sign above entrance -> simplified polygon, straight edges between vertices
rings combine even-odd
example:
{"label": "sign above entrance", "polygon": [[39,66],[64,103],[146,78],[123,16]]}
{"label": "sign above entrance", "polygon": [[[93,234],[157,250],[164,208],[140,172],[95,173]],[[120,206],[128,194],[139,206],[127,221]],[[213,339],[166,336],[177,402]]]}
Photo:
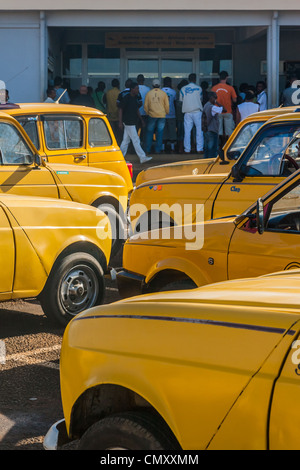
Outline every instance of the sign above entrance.
{"label": "sign above entrance", "polygon": [[184,33],[178,32],[164,32],[156,33],[152,32],[148,33],[138,32],[135,33],[131,32],[125,32],[121,33],[106,33],[105,46],[107,48],[187,48],[215,48],[215,38],[213,33],[189,32]]}

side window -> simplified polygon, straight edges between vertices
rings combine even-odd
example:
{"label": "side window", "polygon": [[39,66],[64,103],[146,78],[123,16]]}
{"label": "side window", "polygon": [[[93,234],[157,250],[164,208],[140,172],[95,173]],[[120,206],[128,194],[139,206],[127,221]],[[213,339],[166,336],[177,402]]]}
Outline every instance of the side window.
{"label": "side window", "polygon": [[34,156],[31,150],[28,146],[19,132],[13,125],[6,123],[0,122],[0,161],[1,165],[27,165],[32,163],[34,159]]}
{"label": "side window", "polygon": [[38,150],[40,149],[40,145],[37,126],[37,116],[14,116],[17,120],[22,126],[25,131],[36,148]]}
{"label": "side window", "polygon": [[300,232],[300,186],[299,184],[290,190],[271,205],[269,219],[267,225],[267,230],[283,231],[287,231]]}
{"label": "side window", "polygon": [[232,160],[237,160],[243,152],[248,145],[251,140],[258,130],[265,122],[251,122],[242,127],[236,138],[229,148],[227,152],[227,157]]}
{"label": "side window", "polygon": [[250,155],[243,163],[241,169],[244,175],[251,176],[288,176],[283,172],[286,168],[286,151],[295,133],[298,133],[299,126],[299,125],[273,126],[265,129],[259,136],[254,144],[249,151]]}
{"label": "side window", "polygon": [[83,126],[83,122],[81,118],[76,116],[51,116],[42,116],[46,146],[50,150],[55,150],[57,149],[62,150],[80,148],[83,146],[83,135],[84,131]]}
{"label": "side window", "polygon": [[110,134],[106,125],[103,119],[99,118],[93,118],[89,120],[88,141],[90,147],[98,147],[109,146],[112,144],[112,140]]}

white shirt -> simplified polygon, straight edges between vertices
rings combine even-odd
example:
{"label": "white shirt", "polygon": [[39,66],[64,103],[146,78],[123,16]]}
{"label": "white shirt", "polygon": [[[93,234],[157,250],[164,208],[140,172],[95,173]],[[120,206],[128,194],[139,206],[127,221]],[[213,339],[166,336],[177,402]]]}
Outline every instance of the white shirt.
{"label": "white shirt", "polygon": [[268,109],[267,100],[267,95],[265,90],[264,89],[257,97],[257,102],[259,105],[259,111],[264,111]]}
{"label": "white shirt", "polygon": [[246,118],[250,115],[254,113],[256,113],[260,110],[259,105],[252,102],[245,102],[237,106],[241,116],[241,121]]}
{"label": "white shirt", "polygon": [[194,83],[191,82],[187,85],[181,88],[179,97],[183,104],[182,107],[182,113],[189,113],[198,112],[203,110],[202,99],[202,88]]}

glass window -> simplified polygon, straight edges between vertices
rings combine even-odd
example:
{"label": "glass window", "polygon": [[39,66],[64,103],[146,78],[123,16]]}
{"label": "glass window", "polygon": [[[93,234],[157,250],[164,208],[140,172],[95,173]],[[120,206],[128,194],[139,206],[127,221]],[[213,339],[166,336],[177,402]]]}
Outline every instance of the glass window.
{"label": "glass window", "polygon": [[120,49],[106,49],[104,45],[88,45],[88,74],[92,76],[113,76],[120,75]]}
{"label": "glass window", "polygon": [[168,77],[180,79],[185,78],[187,78],[189,74],[193,72],[193,64],[192,59],[162,59],[162,76],[164,77],[168,76]]}
{"label": "glass window", "polygon": [[275,126],[266,128],[258,137],[254,145],[249,151],[250,155],[242,166],[242,171],[245,175],[252,176],[275,176],[283,174],[284,165],[283,164],[283,160],[285,157],[287,147],[294,135],[298,133],[300,128],[299,124],[293,124],[295,125]]}
{"label": "glass window", "polygon": [[83,123],[81,118],[74,116],[43,116],[43,122],[45,139],[47,148],[51,150],[60,149],[66,149],[81,148],[83,145]]}
{"label": "glass window", "polygon": [[63,75],[67,77],[74,76],[81,76],[82,72],[82,45],[66,45],[63,54]]}
{"label": "glass window", "polygon": [[296,186],[281,197],[273,204],[270,210],[270,214],[266,229],[280,231],[287,231],[300,232],[300,185],[298,184]]}
{"label": "glass window", "polygon": [[226,71],[229,75],[229,79],[232,78],[232,45],[216,45],[215,48],[210,48],[206,49],[204,48],[200,49],[200,81],[207,81],[210,86],[216,84],[219,79],[219,73],[222,71]]}
{"label": "glass window", "polygon": [[104,121],[98,118],[94,118],[89,120],[89,134],[88,138],[89,144],[92,147],[110,146],[112,144],[112,140],[106,125]]}
{"label": "glass window", "polygon": [[26,132],[36,148],[37,148],[38,151],[40,149],[40,145],[38,132],[37,125],[37,116],[14,116],[21,125]]}
{"label": "glass window", "polygon": [[263,121],[261,122],[254,122],[247,124],[243,127],[241,129],[236,138],[229,148],[227,152],[227,158],[237,160],[243,152],[255,134],[258,130],[264,123]]}
{"label": "glass window", "polygon": [[151,79],[158,78],[159,72],[159,63],[157,59],[128,59],[128,77],[136,79],[137,75],[142,73],[146,79]]}
{"label": "glass window", "polygon": [[1,122],[0,125],[0,159],[1,165],[27,165],[33,163],[34,156],[31,150],[28,146],[19,132],[15,127],[9,124]]}

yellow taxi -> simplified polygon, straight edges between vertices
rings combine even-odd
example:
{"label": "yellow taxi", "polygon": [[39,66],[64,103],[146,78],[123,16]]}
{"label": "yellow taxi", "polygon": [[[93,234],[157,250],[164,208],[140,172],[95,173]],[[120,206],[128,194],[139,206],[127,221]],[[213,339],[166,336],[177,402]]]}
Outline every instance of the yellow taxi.
{"label": "yellow taxi", "polygon": [[[194,464],[200,463],[200,456],[179,453],[180,450],[299,450],[298,424],[300,417],[299,397],[300,375],[300,310],[299,306],[300,270],[262,277],[219,283],[193,290],[146,295],[95,308],[82,313],[69,323],[63,338],[60,366],[61,388],[63,411],[62,419],[51,427],[44,439],[44,448],[50,450],[64,448],[63,444],[76,439],[79,450],[148,450],[173,450],[171,456],[177,464],[187,463]],[[143,458],[145,464],[164,463],[168,454],[146,453]],[[136,456],[132,453],[124,452],[121,462],[129,467]],[[99,455],[100,463],[107,463],[108,453]],[[111,453],[115,464],[119,454]]]}
{"label": "yellow taxi", "polygon": [[197,175],[215,173],[228,173],[237,160],[241,155],[252,138],[263,124],[273,117],[279,116],[289,113],[300,111],[297,105],[292,107],[281,107],[255,113],[249,116],[239,123],[227,141],[223,149],[221,149],[217,158],[200,158],[184,161],[171,163],[150,167],[140,172],[136,179],[135,185],[136,187],[148,181],[152,182],[158,179],[166,178],[185,175]]}
{"label": "yellow taxi", "polygon": [[15,106],[6,108],[5,112],[15,117],[28,134],[39,153],[50,163],[72,164],[81,167],[89,166],[111,171],[117,174],[122,178],[128,194],[133,190],[132,178],[132,165],[126,162],[116,140],[107,117],[100,110],[83,106],[54,103],[19,103]]}
{"label": "yellow taxi", "polygon": [[56,199],[9,195],[0,196],[0,228],[1,232],[0,245],[0,302],[24,298],[38,298],[45,313],[50,319],[64,325],[80,312],[102,302],[105,294],[104,276],[106,272],[111,250],[111,234],[109,220],[103,212],[91,206]]}
{"label": "yellow taxi", "polygon": [[[238,156],[238,160],[231,160],[228,165],[223,165],[219,158],[213,165],[211,171],[208,169],[205,174],[198,173],[196,165],[193,171],[183,173],[176,176],[157,177],[149,181],[139,184],[134,191],[130,200],[130,215],[133,234],[161,226],[183,224],[182,215],[172,215],[172,205],[177,204],[186,210],[184,223],[193,223],[196,219],[197,210],[196,205],[204,204],[204,220],[220,217],[239,214],[249,206],[253,200],[264,194],[273,186],[279,183],[288,173],[288,167],[295,166],[286,158],[290,141],[300,128],[300,114],[297,107],[296,112],[270,118],[266,122],[260,121],[260,127],[253,136],[245,139],[245,132],[241,129],[244,141],[243,146],[238,145],[239,149],[232,143],[227,151],[227,158],[231,153]],[[277,155],[281,154],[282,164],[278,165]],[[258,168],[259,159],[263,160],[263,164]],[[239,133],[235,138],[239,140]]]}
{"label": "yellow taxi", "polygon": [[120,175],[112,171],[99,168],[88,167],[59,163],[50,163],[42,158],[44,152],[37,151],[24,129],[14,118],[6,113],[0,112],[0,194],[14,194],[30,196],[38,196],[63,199],[94,206],[101,209],[109,216],[113,231],[113,237],[112,255],[116,254],[123,242],[128,200],[128,189]]}
{"label": "yellow taxi", "polygon": [[[123,259],[123,269],[117,273],[120,294],[124,297],[137,294],[168,289],[194,287],[220,281],[260,275],[300,267],[300,170],[297,170],[255,203],[240,216],[218,218],[193,224],[159,229],[133,236],[124,244]],[[291,143],[296,155],[300,152],[300,132]],[[278,155],[278,164],[282,161]]]}

